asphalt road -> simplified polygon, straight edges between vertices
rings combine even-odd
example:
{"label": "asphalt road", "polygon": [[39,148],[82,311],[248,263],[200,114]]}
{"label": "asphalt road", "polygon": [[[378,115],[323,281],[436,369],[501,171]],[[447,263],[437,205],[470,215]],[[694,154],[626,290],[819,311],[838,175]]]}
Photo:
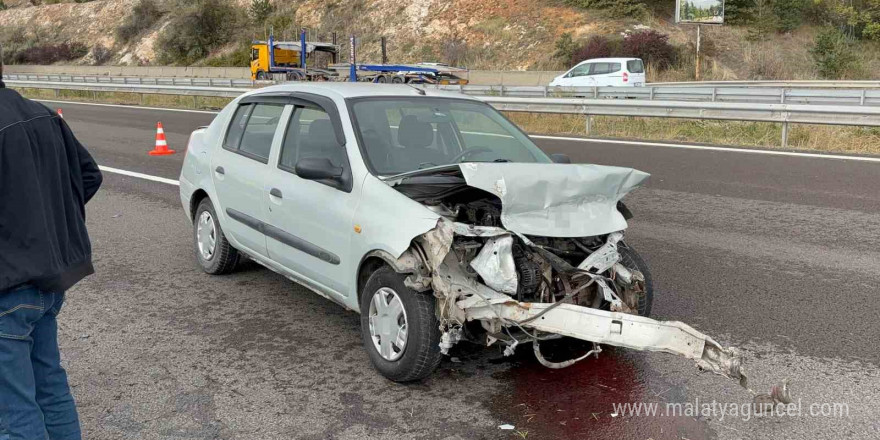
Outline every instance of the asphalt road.
{"label": "asphalt road", "polygon": [[[726,378],[696,371],[690,362],[667,355],[635,353],[615,348],[565,371],[543,369],[523,350],[512,358],[502,358],[496,348],[461,347],[432,377],[420,384],[398,386],[375,374],[360,344],[357,316],[256,265],[229,276],[209,277],[198,270],[191,249],[191,228],[181,211],[175,186],[106,173],[105,187],[87,209],[98,272],[73,289],[61,318],[62,346],[88,439],[144,438],[247,439],[324,438],[877,438],[880,434],[880,354],[875,346],[880,333],[880,163],[695,150],[628,144],[535,139],[548,152],[567,152],[575,161],[634,167],[653,174],[647,185],[627,197],[635,216],[626,235],[650,263],[659,291],[654,304],[655,317],[683,321],[744,352],[753,389],[763,392],[783,377],[790,380],[802,408],[800,416],[750,418],[709,416],[651,417],[614,414],[612,403],[671,402],[747,404],[752,396]],[[183,151],[190,131],[211,121],[213,114],[50,103],[61,108],[74,131],[102,165],[176,180],[184,156],[150,157],[157,121],[163,122],[171,147]],[[810,404],[847,404],[848,417],[810,416]],[[500,430],[498,424],[515,424],[515,431]]]}

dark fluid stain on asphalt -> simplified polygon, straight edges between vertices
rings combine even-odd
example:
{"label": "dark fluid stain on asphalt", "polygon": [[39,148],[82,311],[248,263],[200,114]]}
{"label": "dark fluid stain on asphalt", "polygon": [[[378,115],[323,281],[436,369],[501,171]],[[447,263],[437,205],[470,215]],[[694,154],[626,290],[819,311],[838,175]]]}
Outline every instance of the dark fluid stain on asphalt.
{"label": "dark fluid stain on asphalt", "polygon": [[[511,361],[511,369],[497,375],[499,379],[509,384],[508,389],[500,392],[492,399],[491,410],[498,419],[515,426],[515,431],[511,431],[511,438],[519,438],[527,431],[527,438],[546,439],[683,439],[697,440],[715,437],[706,423],[688,416],[636,416],[620,414],[613,416],[614,410],[613,404],[636,403],[658,403],[658,413],[664,411],[666,402],[681,400],[671,399],[669,387],[654,389],[647,384],[647,373],[620,349],[604,346],[598,358],[591,357],[565,369],[555,370],[544,367],[535,360],[530,345],[521,346]],[[544,342],[541,347],[542,351],[550,360],[561,361],[580,356],[591,347],[579,341],[564,340]]]}

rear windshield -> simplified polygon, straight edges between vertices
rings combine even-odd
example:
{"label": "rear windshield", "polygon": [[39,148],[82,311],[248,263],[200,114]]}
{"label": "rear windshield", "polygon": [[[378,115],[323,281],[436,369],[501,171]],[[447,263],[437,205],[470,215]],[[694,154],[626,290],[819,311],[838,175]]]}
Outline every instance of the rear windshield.
{"label": "rear windshield", "polygon": [[627,61],[627,70],[631,73],[644,73],[644,66],[642,60],[631,60]]}

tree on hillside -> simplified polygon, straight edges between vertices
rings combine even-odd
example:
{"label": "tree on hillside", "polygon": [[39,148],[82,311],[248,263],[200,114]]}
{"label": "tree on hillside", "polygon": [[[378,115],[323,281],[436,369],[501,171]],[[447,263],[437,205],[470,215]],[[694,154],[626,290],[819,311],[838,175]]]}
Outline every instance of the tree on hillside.
{"label": "tree on hillside", "polygon": [[209,55],[211,51],[220,47],[227,43],[236,29],[236,12],[229,3],[221,0],[196,0],[190,8],[174,19],[157,41],[160,62],[171,64],[191,64]]}
{"label": "tree on hillside", "polygon": [[577,48],[577,44],[573,41],[572,34],[567,32],[562,34],[555,44],[555,51],[553,57],[568,65],[571,60],[574,53]]}
{"label": "tree on hillside", "polygon": [[263,25],[272,13],[274,12],[275,8],[270,2],[270,0],[252,0],[248,10],[248,14],[255,24],[259,25]]}
{"label": "tree on hillside", "polygon": [[810,51],[820,75],[826,79],[840,79],[846,72],[854,67],[857,62],[857,59],[846,36],[838,29],[834,27],[828,27],[815,37],[814,44]]}

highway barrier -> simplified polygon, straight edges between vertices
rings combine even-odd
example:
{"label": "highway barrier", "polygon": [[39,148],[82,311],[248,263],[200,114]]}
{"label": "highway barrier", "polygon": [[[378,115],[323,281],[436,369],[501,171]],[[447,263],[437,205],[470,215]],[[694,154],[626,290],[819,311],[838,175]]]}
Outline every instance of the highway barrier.
{"label": "highway barrier", "polygon": [[[742,90],[689,88],[684,92],[674,88],[608,88],[604,87],[561,90],[568,96],[549,92],[546,88],[517,88],[517,93],[534,92],[530,95],[512,96],[508,92],[514,87],[497,90],[472,88],[486,86],[424,86],[451,90],[478,93],[475,97],[503,111],[557,114],[575,114],[585,116],[586,132],[590,133],[592,117],[597,115],[767,122],[782,124],[781,146],[787,146],[789,129],[791,123],[880,127],[880,91],[856,90],[817,91],[780,89],[778,93],[773,89],[750,89],[749,93]],[[57,97],[62,90],[133,93],[141,95],[156,94],[234,98],[247,90],[242,88],[189,85],[171,85],[54,81],[28,81],[9,79],[7,83],[10,87],[54,90]]]}

